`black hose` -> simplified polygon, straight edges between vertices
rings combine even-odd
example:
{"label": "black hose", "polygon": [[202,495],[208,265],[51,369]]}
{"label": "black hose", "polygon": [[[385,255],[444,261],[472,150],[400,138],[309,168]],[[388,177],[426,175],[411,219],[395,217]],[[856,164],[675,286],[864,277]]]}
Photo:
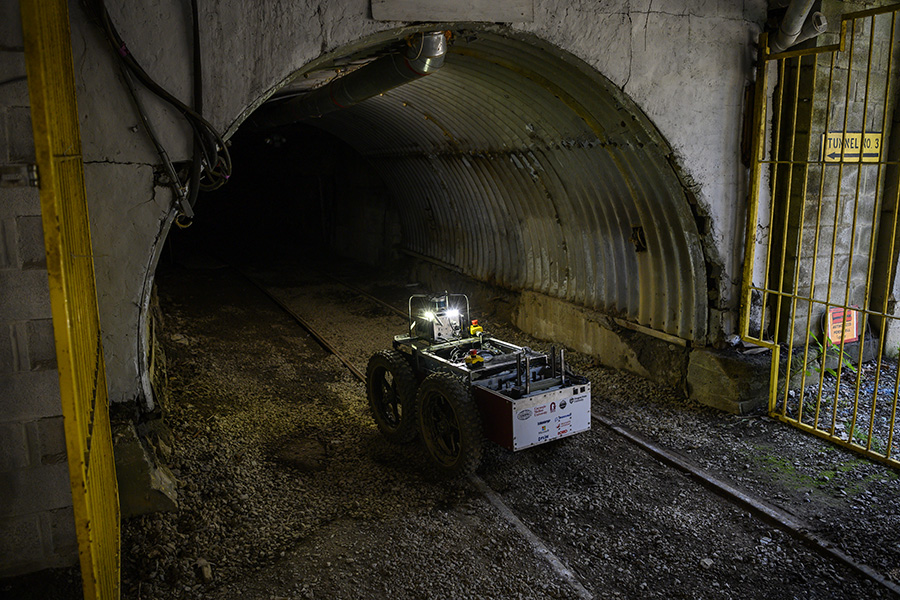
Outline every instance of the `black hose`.
{"label": "black hose", "polygon": [[184,192],[174,167],[165,149],[159,140],[147,116],[136,89],[130,73],[125,66],[120,63],[119,67],[134,104],[139,115],[143,126],[163,163],[166,173],[170,180],[172,188],[175,193],[177,202],[182,212],[186,214],[190,217],[192,213],[189,206],[185,206]]}
{"label": "black hose", "polygon": [[[202,114],[203,108],[202,69],[200,40],[198,0],[191,0],[193,59],[193,101],[195,113]],[[203,158],[202,145],[202,140],[195,130],[193,136],[192,163],[189,184],[189,196],[187,201],[192,210],[196,205],[200,190]],[[176,225],[183,228],[191,224],[183,214],[176,218]]]}
{"label": "black hose", "polygon": [[[94,0],[96,15],[108,41],[113,49],[120,64],[149,90],[165,101],[182,114],[192,128],[194,144],[193,159],[190,180],[190,195],[187,209],[189,213],[200,189],[214,189],[224,184],[230,176],[232,164],[230,155],[225,142],[215,129],[202,115],[202,84],[198,83],[202,78],[200,58],[198,10],[196,0],[192,0],[193,33],[194,41],[193,57],[194,63],[194,100],[195,108],[191,108],[170,93],[149,76],[129,51],[124,41],[115,26],[106,8],[104,0]],[[177,180],[171,183],[180,192],[181,182]],[[146,123],[146,116],[141,114],[142,120]]]}

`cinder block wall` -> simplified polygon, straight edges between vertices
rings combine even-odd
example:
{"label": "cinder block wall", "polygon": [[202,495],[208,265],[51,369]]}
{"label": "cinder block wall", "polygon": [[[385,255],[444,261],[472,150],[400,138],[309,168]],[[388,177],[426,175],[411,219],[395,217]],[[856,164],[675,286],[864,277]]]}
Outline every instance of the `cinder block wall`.
{"label": "cinder block wall", "polygon": [[[34,188],[0,188],[0,578],[50,567],[74,565],[77,561],[77,549],[63,429],[38,189]],[[25,80],[0,85],[0,164],[34,163],[35,159],[27,86]],[[0,0],[0,82],[25,75],[21,21],[16,0]]]}

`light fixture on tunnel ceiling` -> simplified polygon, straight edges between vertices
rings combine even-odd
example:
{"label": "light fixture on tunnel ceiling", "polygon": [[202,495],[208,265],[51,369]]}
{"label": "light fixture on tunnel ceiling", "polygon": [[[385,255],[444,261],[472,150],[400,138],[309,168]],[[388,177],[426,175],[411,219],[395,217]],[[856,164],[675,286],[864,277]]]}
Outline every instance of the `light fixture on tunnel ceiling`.
{"label": "light fixture on tunnel ceiling", "polygon": [[448,49],[449,31],[435,31],[422,34],[410,41],[405,52],[386,55],[342,76],[333,79],[325,85],[301,96],[280,100],[276,99],[270,104],[260,108],[250,121],[256,128],[269,128],[299,122],[306,119],[321,117],[329,113],[351,106],[434,72],[442,67]]}

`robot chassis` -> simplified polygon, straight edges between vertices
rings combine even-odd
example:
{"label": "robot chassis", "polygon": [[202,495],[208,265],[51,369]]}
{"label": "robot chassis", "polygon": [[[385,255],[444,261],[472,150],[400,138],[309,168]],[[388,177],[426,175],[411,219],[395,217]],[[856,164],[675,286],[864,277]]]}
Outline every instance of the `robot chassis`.
{"label": "robot chassis", "polygon": [[368,401],[377,427],[387,439],[401,443],[413,441],[418,433],[437,468],[450,476],[463,476],[474,472],[481,462],[483,441],[487,439],[513,451],[553,441],[590,429],[590,384],[586,378],[572,373],[567,367],[563,348],[546,354],[499,340],[484,332],[477,320],[470,320],[468,296],[445,293],[436,296],[416,295],[409,298],[409,333],[395,336],[392,349],[378,352],[368,361],[366,381]]}

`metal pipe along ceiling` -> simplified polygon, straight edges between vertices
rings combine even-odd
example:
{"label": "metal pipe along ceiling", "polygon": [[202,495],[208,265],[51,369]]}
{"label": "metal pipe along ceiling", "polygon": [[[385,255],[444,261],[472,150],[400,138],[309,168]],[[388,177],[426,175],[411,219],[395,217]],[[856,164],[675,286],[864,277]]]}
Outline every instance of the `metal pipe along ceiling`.
{"label": "metal pipe along ceiling", "polygon": [[[454,266],[477,279],[511,288],[536,291],[619,316],[645,326],[689,340],[704,341],[707,330],[707,295],[704,257],[692,209],[666,156],[671,152],[647,118],[615,86],[587,66],[552,49],[493,34],[479,33],[477,39],[457,39],[439,72],[313,121],[357,149],[379,169],[399,206],[406,249]],[[642,229],[646,247],[639,250],[631,240],[637,227]]]}
{"label": "metal pipe along ceiling", "polygon": [[351,106],[396,87],[430,74],[442,67],[447,50],[447,38],[443,31],[422,33],[417,44],[410,46],[405,54],[393,53],[370,62],[363,67],[344,76],[336,78],[323,87],[299,97],[274,102],[262,109],[254,118],[256,127],[270,127],[296,122],[305,118],[320,117],[328,113]]}

